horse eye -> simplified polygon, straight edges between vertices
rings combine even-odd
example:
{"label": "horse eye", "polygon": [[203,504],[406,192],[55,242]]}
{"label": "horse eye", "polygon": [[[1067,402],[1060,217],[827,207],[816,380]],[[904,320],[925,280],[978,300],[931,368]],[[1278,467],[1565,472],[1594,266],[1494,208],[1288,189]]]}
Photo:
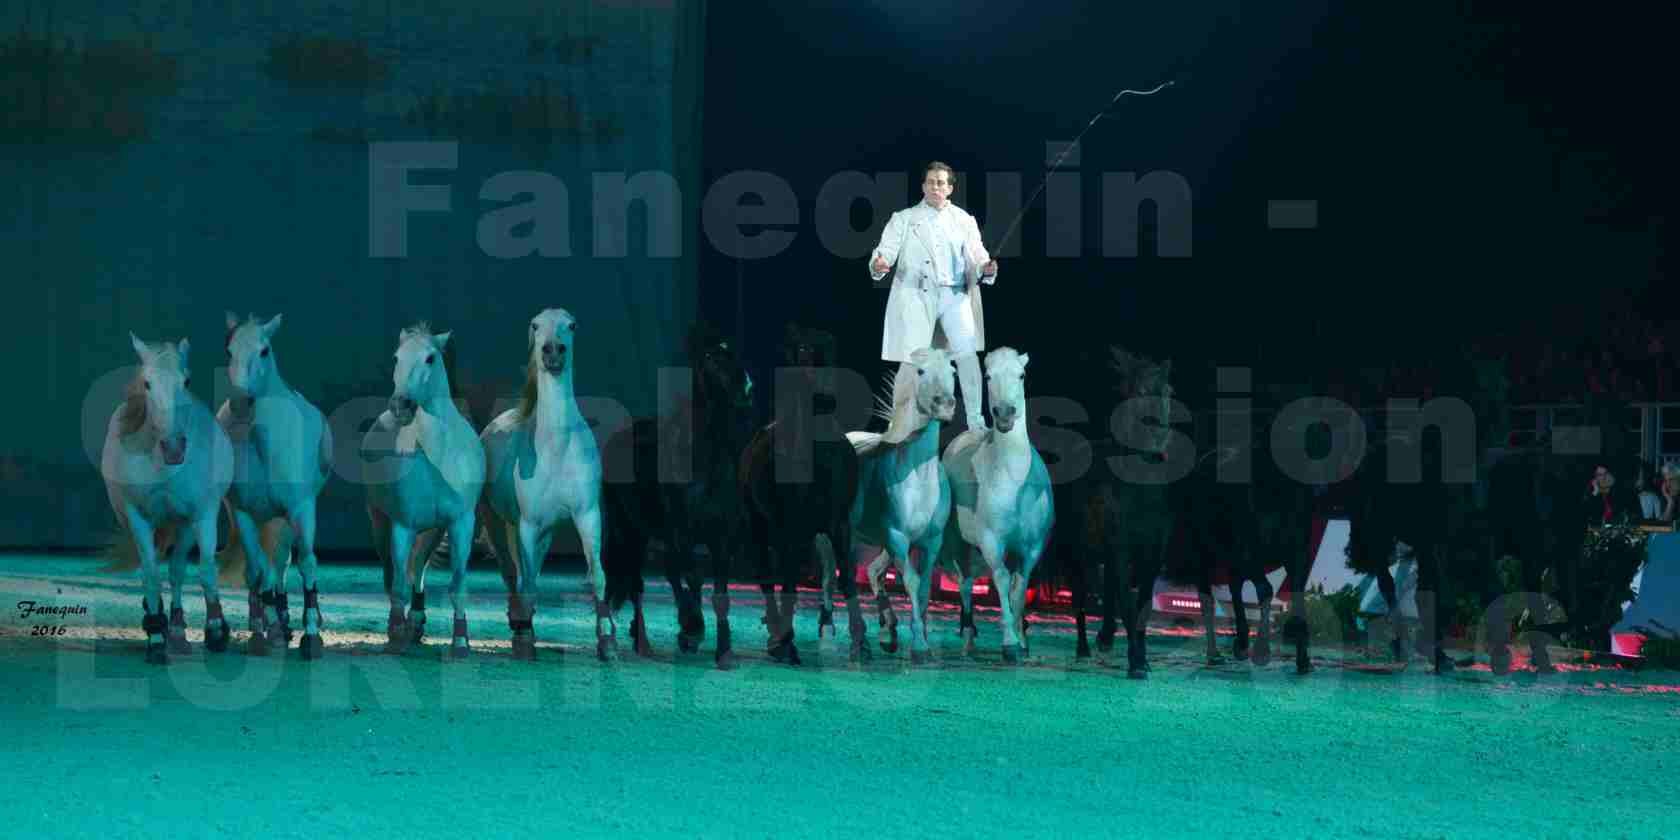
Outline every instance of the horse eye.
{"label": "horse eye", "polygon": [[429,354],[426,358],[426,363],[429,365],[434,363],[435,358],[434,354]]}
{"label": "horse eye", "polygon": [[145,389],[150,391],[152,386],[150,380],[146,380],[144,384]]}
{"label": "horse eye", "polygon": [[190,376],[184,380],[183,385],[185,387],[190,387],[192,381]]}
{"label": "horse eye", "polygon": [[264,347],[260,355],[265,358],[270,355],[270,351],[268,347]]}

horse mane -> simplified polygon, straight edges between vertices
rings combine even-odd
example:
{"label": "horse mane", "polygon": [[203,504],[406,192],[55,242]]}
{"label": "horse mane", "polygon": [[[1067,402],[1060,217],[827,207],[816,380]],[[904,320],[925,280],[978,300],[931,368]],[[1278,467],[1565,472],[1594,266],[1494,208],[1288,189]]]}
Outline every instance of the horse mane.
{"label": "horse mane", "polygon": [[815,347],[820,358],[818,366],[833,365],[838,357],[837,340],[832,333],[819,329],[806,327],[794,322],[788,322],[784,332],[783,351],[784,361],[789,364],[795,363],[795,347],[801,343],[808,343]]}
{"label": "horse mane", "polygon": [[138,432],[147,419],[147,407],[142,386],[143,374],[138,371],[126,387],[123,401],[118,416],[118,427],[120,435],[127,436]]}
{"label": "horse mane", "polygon": [[521,390],[520,400],[516,409],[516,417],[520,420],[528,419],[535,411],[539,398],[537,364],[528,358],[526,366],[526,377]]}
{"label": "horse mane", "polygon": [[411,337],[418,336],[430,339],[433,335],[429,322],[425,320],[421,320],[410,326],[402,329],[399,334],[401,340],[406,340]]}

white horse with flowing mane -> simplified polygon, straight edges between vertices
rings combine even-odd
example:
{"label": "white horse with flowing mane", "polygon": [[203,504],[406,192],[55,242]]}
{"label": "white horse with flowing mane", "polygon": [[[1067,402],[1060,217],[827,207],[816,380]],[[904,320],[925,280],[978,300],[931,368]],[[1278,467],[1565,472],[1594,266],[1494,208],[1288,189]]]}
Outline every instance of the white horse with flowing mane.
{"label": "white horse with flowing mane", "polygon": [[[195,545],[199,547],[201,576],[206,606],[205,646],[214,652],[225,650],[229,636],[218,593],[215,557],[217,512],[232,479],[233,456],[229,440],[205,404],[192,395],[187,361],[190,344],[184,337],[177,345],[149,345],[129,334],[142,366],[127,388],[124,401],[110,419],[101,457],[102,474],[113,510],[139,558],[144,587],[142,627],[146,635],[146,660],[154,664],[167,664],[169,653],[188,654],[182,596],[188,554]],[[170,614],[165,620],[157,561],[159,550],[167,548],[172,598]]]}
{"label": "white horse with flowing mane", "polygon": [[[951,509],[951,491],[948,477],[939,457],[940,428],[955,414],[954,373],[950,357],[940,348],[917,350],[910,359],[914,374],[897,376],[886,433],[848,432],[847,437],[861,457],[858,490],[849,516],[854,539],[854,562],[884,549],[891,562],[898,568],[911,599],[912,663],[923,663],[930,657],[925,620],[934,563],[939,555]],[[883,607],[883,615],[890,618],[890,608]]]}
{"label": "white horse with flowing mane", "polygon": [[1028,582],[1046,546],[1055,523],[1050,477],[1043,461],[1029,439],[1025,421],[1026,402],[1024,380],[1029,355],[1001,346],[985,356],[985,373],[994,428],[965,431],[949,444],[941,461],[950,476],[954,507],[941,563],[958,574],[962,601],[961,627],[965,653],[972,654],[976,636],[972,604],[972,584],[978,570],[988,569],[1000,602],[1004,661],[1017,664],[1025,650],[1024,615]]}
{"label": "white horse with flowing mane", "polygon": [[615,626],[607,597],[603,557],[602,465],[598,442],[574,395],[573,347],[577,322],[567,310],[550,307],[532,318],[528,335],[527,376],[519,405],[495,418],[481,435],[488,468],[479,517],[501,562],[505,581],[509,584],[508,616],[515,658],[535,659],[534,615],[541,567],[556,530],[565,522],[576,528],[585,554],[595,605],[598,656],[605,661],[615,656]]}
{"label": "white horse with flowing mane", "polygon": [[[271,341],[283,321],[279,313],[264,324],[253,315],[242,322],[232,311],[226,315],[228,375],[233,394],[219,409],[216,419],[234,446],[234,477],[225,502],[233,523],[230,547],[243,551],[251,634],[246,651],[252,655],[266,655],[274,643],[284,650],[291,636],[285,581],[294,550],[297,554],[304,598],[304,633],[298,649],[304,659],[318,658],[322,651],[321,624],[316,581],[316,505],[332,470],[333,437],[322,412],[283,379]],[[290,546],[278,549],[280,529],[290,526]]]}
{"label": "white horse with flowing mane", "polygon": [[390,601],[387,652],[402,653],[425,622],[423,605],[411,615],[406,610],[413,588],[411,563],[426,564],[430,548],[415,552],[415,535],[446,528],[449,534],[452,575],[450,593],[454,614],[451,654],[458,659],[469,655],[466,614],[466,565],[474,537],[475,513],[484,482],[486,457],[478,435],[454,403],[442,355],[451,333],[433,334],[426,323],[400,331],[389,407],[363,439],[362,450],[380,453],[382,457],[369,464],[364,480],[368,489],[368,509],[376,553],[389,566],[388,593]]}

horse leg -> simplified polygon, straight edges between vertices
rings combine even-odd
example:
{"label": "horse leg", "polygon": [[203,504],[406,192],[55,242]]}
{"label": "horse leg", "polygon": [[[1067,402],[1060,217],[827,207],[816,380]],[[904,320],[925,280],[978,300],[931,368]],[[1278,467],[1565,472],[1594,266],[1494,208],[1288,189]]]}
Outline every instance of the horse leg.
{"label": "horse leg", "polygon": [[1101,622],[1097,636],[1099,657],[1105,659],[1112,650],[1114,638],[1117,632],[1117,618],[1124,618],[1130,608],[1122,608],[1122,595],[1130,591],[1129,581],[1123,579],[1122,571],[1130,567],[1120,551],[1108,550],[1102,561],[1102,575],[1103,585]]}
{"label": "horse leg", "polygon": [[230,633],[220,602],[218,583],[218,569],[214,548],[216,543],[218,510],[193,524],[195,541],[200,551],[200,581],[204,593],[206,612],[204,630],[205,646],[208,651],[218,653],[225,652]]}
{"label": "horse leg", "polygon": [[1378,569],[1376,576],[1378,589],[1387,607],[1391,638],[1390,642],[1391,654],[1395,662],[1406,663],[1410,658],[1402,613],[1398,598],[1396,583],[1388,567]]}
{"label": "horse leg", "polygon": [[[975,657],[977,641],[977,628],[974,617],[973,604],[973,589],[975,577],[973,571],[982,561],[980,549],[967,545],[964,550],[967,555],[963,568],[958,570],[961,607],[959,630],[963,642],[962,655],[969,658]],[[997,589],[1001,601],[1006,596],[1001,589]],[[998,582],[994,579],[993,583],[995,589]]]}
{"label": "horse leg", "polygon": [[[268,585],[267,578],[270,574],[270,562],[261,540],[261,533],[253,518],[245,511],[235,508],[231,510],[236,523],[236,529],[246,556],[245,577],[248,593],[248,627],[250,634],[247,645],[247,656],[267,656],[270,650],[263,595]],[[374,518],[374,526],[376,530],[375,545],[377,550],[380,544],[377,534],[379,519],[384,516],[369,508],[370,518]]]}
{"label": "horse leg", "polygon": [[409,566],[414,546],[414,530],[394,521],[389,521],[389,545],[391,553],[391,588],[388,594],[390,606],[388,621],[388,636],[385,651],[390,654],[402,654],[411,642],[411,635],[406,608],[409,601],[411,582]]}
{"label": "horse leg", "polygon": [[298,650],[304,660],[318,659],[322,654],[321,621],[317,587],[318,577],[318,561],[315,551],[316,529],[316,499],[309,499],[290,513],[289,521],[294,537],[294,547],[298,556],[298,565],[304,598],[303,617],[304,632]]}
{"label": "horse leg", "polygon": [[277,519],[265,524],[261,535],[269,561],[270,571],[268,587],[263,596],[270,645],[277,645],[282,651],[288,647],[292,636],[286,588],[286,581],[291,561],[295,540],[284,520]]}
{"label": "horse leg", "polygon": [[686,653],[696,653],[705,634],[703,616],[699,605],[700,593],[692,578],[695,550],[694,544],[687,539],[686,534],[673,534],[667,542],[666,557],[667,578],[672,591],[677,614],[679,631],[677,639],[679,651]]}
{"label": "horse leg", "polygon": [[1445,576],[1442,572],[1438,546],[1431,544],[1418,550],[1418,591],[1421,597],[1424,593],[1433,593],[1428,620],[1431,633],[1432,660],[1437,674],[1451,672],[1457,668],[1446,651],[1447,621],[1452,600],[1445,587]]}
{"label": "horse leg", "polygon": [[1197,588],[1201,616],[1203,620],[1205,633],[1206,659],[1208,666],[1223,664],[1223,658],[1217,647],[1217,632],[1216,609],[1210,578],[1205,569],[1198,576]]}
{"label": "horse leg", "polygon": [[[411,644],[418,645],[423,643],[427,621],[426,576],[435,553],[443,543],[445,534],[444,529],[436,528],[420,532],[416,535],[414,552],[411,556],[410,579],[413,589],[409,604],[408,623],[411,634]],[[451,557],[454,552],[451,544]]]}
{"label": "horse leg", "polygon": [[833,571],[837,578],[837,582],[847,601],[850,647],[849,660],[854,663],[869,662],[872,658],[872,652],[867,643],[867,630],[862,608],[861,597],[855,576],[857,564],[856,546],[851,542],[849,525],[835,533],[840,534],[832,556],[848,556],[848,566]]}
{"label": "horse leg", "polygon": [[521,518],[517,526],[517,536],[520,558],[519,593],[522,615],[526,658],[535,661],[536,655],[535,614],[538,608],[540,573],[551,543],[552,531],[541,531],[536,525]]}
{"label": "horse leg", "polygon": [[597,640],[597,656],[602,662],[617,658],[616,625],[608,595],[604,553],[605,548],[602,509],[597,504],[576,514],[573,519],[585,556],[595,608]]}
{"label": "horse leg", "polygon": [[137,510],[126,505],[124,512],[127,522],[129,536],[133,539],[136,552],[140,560],[143,585],[143,615],[142,628],[146,635],[146,661],[150,664],[167,664],[168,656],[166,643],[167,623],[162,602],[162,585],[157,566],[156,532]]}
{"label": "horse leg", "polygon": [[1028,619],[1027,612],[1027,594],[1032,574],[1036,567],[1042,554],[1043,547],[1041,543],[1022,553],[1021,571],[1017,575],[1015,595],[1015,609],[1021,629],[1020,634],[1023,655],[1030,655],[1030,645],[1027,638]]}
{"label": "horse leg", "polygon": [[466,611],[467,595],[467,569],[472,543],[476,528],[474,510],[469,508],[449,526],[451,579],[450,586],[450,596],[453,613],[450,654],[453,659],[464,659],[469,655],[470,649]]}
{"label": "horse leg", "polygon": [[[1538,545],[1524,550],[1521,558],[1525,605],[1534,624],[1544,623],[1548,610],[1547,596],[1543,593],[1544,564],[1541,560],[1542,553]],[[1531,662],[1537,673],[1546,674],[1556,671],[1550,660],[1548,647],[1549,638],[1547,633],[1534,629],[1527,635],[1531,653]]]}
{"label": "horse leg", "polygon": [[[1137,640],[1143,632],[1141,616],[1130,578],[1128,552],[1109,557],[1107,565],[1114,569],[1113,575],[1117,580],[1124,571],[1127,577],[1120,582],[1111,598],[1106,598],[1104,621],[1106,626],[1111,619],[1109,603],[1124,625],[1127,635],[1128,677],[1134,679],[1147,679],[1147,672]],[[1106,651],[1102,644],[1102,636],[1099,634],[1099,649]],[[1110,573],[1105,570],[1105,577]]]}
{"label": "horse leg", "polygon": [[[1276,592],[1260,567],[1250,566],[1254,573],[1251,578],[1256,590],[1260,618],[1252,653],[1252,661],[1254,665],[1263,667],[1270,663],[1270,648],[1272,624],[1272,602]],[[1239,615],[1246,613],[1238,600]],[[1237,592],[1239,600],[1241,593],[1240,587]]]}
{"label": "horse leg", "polygon": [[895,654],[899,646],[896,628],[897,620],[884,585],[884,573],[893,561],[889,551],[881,550],[867,565],[867,577],[871,586],[878,612],[878,627],[879,643],[883,651]]}
{"label": "horse leg", "polygon": [[167,640],[168,652],[172,655],[185,655],[191,653],[191,646],[187,639],[183,603],[183,591],[185,583],[187,557],[197,536],[182,530],[171,529],[172,545],[168,553],[168,572],[171,594]]}
{"label": "horse leg", "polygon": [[1015,602],[1016,576],[1006,567],[1004,548],[996,533],[982,532],[974,553],[978,553],[991,574],[994,588],[999,597],[1002,658],[1006,664],[1019,664],[1021,660],[1021,644],[1018,615]]}
{"label": "horse leg", "polygon": [[[764,613],[762,621],[767,633],[766,650],[774,657],[779,641],[779,629],[781,622],[775,591],[774,575],[772,571],[771,530],[767,518],[752,510],[747,514],[751,531],[750,547],[753,561],[753,573],[758,580],[760,592],[764,600]],[[777,527],[776,546],[778,556],[786,551],[785,527]]]}
{"label": "horse leg", "polygon": [[719,670],[733,670],[736,666],[736,658],[733,652],[731,630],[729,623],[729,572],[735,541],[727,538],[715,538],[708,543],[713,576],[712,601],[716,623],[716,641],[715,664]]}
{"label": "horse leg", "polygon": [[[902,538],[889,534],[888,539],[889,543],[897,542],[899,548],[888,547],[888,554],[893,556],[900,570],[910,603],[911,661],[913,665],[927,663],[930,657],[925,628],[925,612],[924,579],[931,579],[931,550],[912,546]],[[922,564],[926,564],[928,568],[923,569]]]}
{"label": "horse leg", "polygon": [[[1087,617],[1089,592],[1088,577],[1089,571],[1086,566],[1086,555],[1082,548],[1071,552],[1074,556],[1074,562],[1067,567],[1071,580],[1072,597],[1077,638],[1076,659],[1087,659],[1091,657],[1091,652],[1087,638]],[[1069,552],[1064,552],[1062,556],[1067,557]]]}
{"label": "horse leg", "polygon": [[[794,537],[778,544],[778,561],[773,578],[766,579],[773,585],[779,580],[780,586],[779,596],[773,591],[766,595],[767,615],[774,614],[776,622],[770,628],[769,653],[774,660],[797,666],[802,664],[795,642],[794,624],[797,610],[797,585],[799,573],[804,564],[805,555],[811,550],[811,540]],[[779,597],[779,606],[771,613],[771,601]]]}
{"label": "horse leg", "polygon": [[827,533],[818,533],[813,536],[809,548],[817,553],[820,567],[821,590],[818,627],[819,640],[825,637],[832,638],[835,634],[835,627],[833,618],[835,579],[837,563],[833,542]]}

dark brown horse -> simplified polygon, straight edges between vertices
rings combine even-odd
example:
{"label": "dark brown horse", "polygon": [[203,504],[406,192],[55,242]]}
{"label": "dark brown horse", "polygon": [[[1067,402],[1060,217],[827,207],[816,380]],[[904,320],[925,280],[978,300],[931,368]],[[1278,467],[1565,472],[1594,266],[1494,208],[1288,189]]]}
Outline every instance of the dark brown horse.
{"label": "dark brown horse", "polygon": [[651,653],[642,612],[642,564],[650,549],[664,552],[667,577],[675,600],[679,626],[678,645],[683,652],[696,652],[705,633],[702,603],[703,573],[695,559],[697,547],[707,548],[713,579],[712,605],[717,622],[716,665],[723,670],[735,667],[728,614],[730,567],[746,536],[746,510],[738,489],[738,462],[753,430],[752,384],[737,349],[709,324],[697,324],[690,333],[687,349],[692,372],[692,395],[663,417],[638,420],[612,438],[602,452],[608,508],[607,595],[613,610],[628,600],[633,604],[632,639],[639,653]]}
{"label": "dark brown horse", "polygon": [[[833,633],[832,592],[837,583],[847,598],[852,660],[869,658],[851,555],[849,512],[858,482],[858,460],[854,449],[835,426],[828,435],[821,432],[817,413],[832,414],[837,344],[830,333],[788,324],[783,341],[783,375],[777,376],[778,388],[794,388],[794,393],[778,393],[775,421],[758,431],[742,455],[739,474],[741,496],[748,512],[753,556],[765,599],[770,655],[778,661],[801,664],[793,632],[799,580],[814,549],[821,558],[823,595],[817,633]],[[774,590],[779,582],[781,588],[779,601]]]}

